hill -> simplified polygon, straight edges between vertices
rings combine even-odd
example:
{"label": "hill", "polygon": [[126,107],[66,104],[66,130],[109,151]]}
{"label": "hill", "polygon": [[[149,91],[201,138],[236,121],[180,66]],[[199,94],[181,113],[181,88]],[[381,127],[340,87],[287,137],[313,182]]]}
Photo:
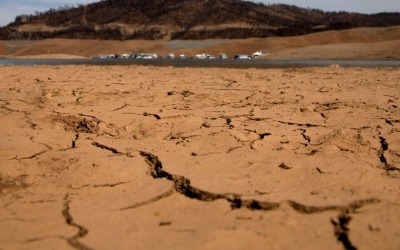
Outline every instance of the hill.
{"label": "hill", "polygon": [[370,15],[354,13],[338,12],[324,12],[320,10],[300,8],[299,7],[280,4],[267,5],[237,0],[104,0],[102,1],[76,7],[65,7],[57,10],[53,9],[34,15],[26,15],[18,16],[14,22],[0,29],[0,39],[4,40],[17,39],[28,39],[32,40],[54,38],[84,39],[121,40],[143,39],[150,40],[169,40],[186,39],[190,40],[209,39],[234,39],[254,37],[262,38],[269,37],[280,37],[301,35],[330,30],[340,30],[361,27],[383,27],[400,25],[400,13],[382,13]]}

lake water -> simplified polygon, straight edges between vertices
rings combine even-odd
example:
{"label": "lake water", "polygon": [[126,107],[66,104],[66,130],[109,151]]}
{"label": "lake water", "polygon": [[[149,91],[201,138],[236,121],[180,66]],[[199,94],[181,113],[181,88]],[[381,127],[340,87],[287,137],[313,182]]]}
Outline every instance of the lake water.
{"label": "lake water", "polygon": [[279,60],[257,59],[247,60],[229,59],[225,60],[215,59],[212,60],[208,59],[203,60],[197,59],[124,59],[99,59],[94,59],[0,59],[0,65],[13,65],[24,66],[41,65],[141,65],[166,67],[170,66],[175,67],[202,67],[225,68],[289,68],[293,67],[297,68],[306,67],[325,67],[333,65],[338,65],[342,67],[400,67],[400,61],[354,60]]}

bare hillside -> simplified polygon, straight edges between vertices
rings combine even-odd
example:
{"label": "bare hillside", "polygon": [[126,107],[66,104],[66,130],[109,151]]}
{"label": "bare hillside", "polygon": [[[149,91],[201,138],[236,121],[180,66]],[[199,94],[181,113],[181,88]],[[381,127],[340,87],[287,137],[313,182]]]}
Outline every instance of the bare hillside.
{"label": "bare hillside", "polygon": [[54,38],[84,39],[121,40],[143,39],[148,40],[176,40],[183,39],[188,40],[211,39],[234,39],[256,37],[262,38],[271,37],[281,37],[301,35],[330,30],[340,30],[359,27],[383,27],[400,25],[400,13],[384,13],[369,15],[341,12],[325,12],[315,9],[306,9],[282,4],[266,5],[237,0],[139,0],[105,0],[77,7],[65,7],[57,10],[53,9],[34,15],[22,15],[16,18],[15,22],[0,29],[0,39],[6,40],[13,39],[28,39],[32,40]]}

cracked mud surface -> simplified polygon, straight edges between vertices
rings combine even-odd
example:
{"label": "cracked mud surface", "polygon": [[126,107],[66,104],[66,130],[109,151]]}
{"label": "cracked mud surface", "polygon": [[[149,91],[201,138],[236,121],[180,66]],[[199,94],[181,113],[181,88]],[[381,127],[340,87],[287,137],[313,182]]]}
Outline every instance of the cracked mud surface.
{"label": "cracked mud surface", "polygon": [[0,67],[0,158],[0,249],[188,249],[244,249],[324,249],[400,249],[400,240],[400,73],[398,69],[323,68],[258,70],[158,68],[134,66],[80,66],[42,67]]}

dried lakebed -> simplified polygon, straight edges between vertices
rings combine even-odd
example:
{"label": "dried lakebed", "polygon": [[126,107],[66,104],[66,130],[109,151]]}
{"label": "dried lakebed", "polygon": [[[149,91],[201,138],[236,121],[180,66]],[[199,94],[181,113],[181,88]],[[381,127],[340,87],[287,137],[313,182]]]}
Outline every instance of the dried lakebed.
{"label": "dried lakebed", "polygon": [[122,66],[43,65],[39,66],[0,66],[0,121],[2,142],[0,146],[1,167],[0,174],[0,249],[91,249],[172,248],[177,249],[242,248],[265,249],[266,244],[273,249],[305,248],[310,249],[399,249],[400,191],[399,187],[400,169],[400,123],[399,98],[400,70],[395,68],[342,68],[234,69],[149,67],[136,65]]}

